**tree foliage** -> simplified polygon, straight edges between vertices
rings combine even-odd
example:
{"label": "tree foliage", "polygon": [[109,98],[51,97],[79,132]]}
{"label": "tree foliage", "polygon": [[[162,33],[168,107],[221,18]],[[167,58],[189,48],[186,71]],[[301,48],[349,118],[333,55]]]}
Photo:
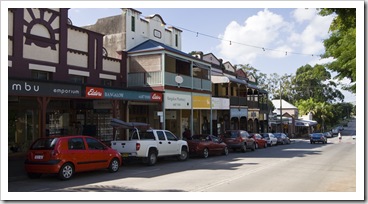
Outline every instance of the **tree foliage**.
{"label": "tree foliage", "polygon": [[324,45],[326,50],[322,57],[325,58],[333,57],[335,59],[333,62],[326,64],[327,68],[337,73],[336,78],[340,80],[347,78],[351,81],[350,85],[343,87],[346,90],[356,93],[356,48],[356,8],[325,8],[320,10],[319,14],[323,16],[337,14],[330,26],[330,30],[329,30],[331,34],[329,38],[324,40]]}

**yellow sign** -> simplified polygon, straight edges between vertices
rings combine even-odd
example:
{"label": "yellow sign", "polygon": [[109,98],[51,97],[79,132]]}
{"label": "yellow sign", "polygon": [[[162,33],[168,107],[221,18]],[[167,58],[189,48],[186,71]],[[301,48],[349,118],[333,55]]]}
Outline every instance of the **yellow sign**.
{"label": "yellow sign", "polygon": [[193,102],[192,100],[193,109],[210,109],[211,101],[211,97],[209,96],[194,96],[196,95],[192,96],[192,98]]}

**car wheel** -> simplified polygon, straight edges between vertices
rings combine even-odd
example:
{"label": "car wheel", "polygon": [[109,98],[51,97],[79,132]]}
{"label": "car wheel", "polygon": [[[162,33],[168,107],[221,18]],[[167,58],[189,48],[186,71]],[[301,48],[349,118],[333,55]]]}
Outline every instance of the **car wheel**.
{"label": "car wheel", "polygon": [[67,180],[71,178],[73,176],[74,172],[74,166],[70,163],[65,163],[60,169],[58,175],[61,180]]}
{"label": "car wheel", "polygon": [[204,148],[203,152],[203,156],[202,154],[203,158],[208,158],[209,154],[209,152],[208,148]]}
{"label": "car wheel", "polygon": [[29,173],[27,174],[29,178],[33,179],[40,178],[42,174],[40,173]]}
{"label": "car wheel", "polygon": [[148,156],[147,159],[147,165],[152,166],[156,164],[157,160],[157,155],[156,151],[152,150],[149,150]]}
{"label": "car wheel", "polygon": [[181,153],[178,157],[178,160],[183,161],[187,160],[188,158],[188,153],[187,148],[183,147],[182,148]]}
{"label": "car wheel", "polygon": [[109,172],[113,173],[118,171],[120,166],[118,159],[114,158],[113,157],[112,162],[111,160],[108,170],[109,168]]}
{"label": "car wheel", "polygon": [[228,147],[225,147],[223,153],[226,157],[227,156],[229,152]]}
{"label": "car wheel", "polygon": [[241,147],[241,151],[244,152],[246,152],[246,143],[243,143]]}
{"label": "car wheel", "polygon": [[256,145],[257,145],[259,144],[255,143],[253,145],[253,149],[252,147],[251,151],[255,151],[256,147]]}

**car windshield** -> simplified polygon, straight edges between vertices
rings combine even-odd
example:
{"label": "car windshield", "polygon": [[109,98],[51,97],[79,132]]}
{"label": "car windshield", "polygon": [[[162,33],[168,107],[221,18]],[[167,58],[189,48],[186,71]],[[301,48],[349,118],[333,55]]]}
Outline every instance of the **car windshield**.
{"label": "car windshield", "polygon": [[238,135],[236,131],[227,131],[224,136],[226,138],[236,138]]}
{"label": "car windshield", "polygon": [[193,135],[192,138],[192,140],[207,141],[211,140],[210,139],[208,135]]}
{"label": "car windshield", "polygon": [[38,140],[31,146],[31,148],[29,149],[36,150],[50,150],[54,149],[56,142],[57,144],[58,138],[43,138]]}

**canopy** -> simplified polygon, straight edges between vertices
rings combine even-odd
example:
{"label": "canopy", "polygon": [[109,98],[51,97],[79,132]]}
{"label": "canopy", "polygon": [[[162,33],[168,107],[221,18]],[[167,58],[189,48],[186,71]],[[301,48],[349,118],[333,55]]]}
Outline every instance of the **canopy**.
{"label": "canopy", "polygon": [[295,126],[305,126],[303,127],[313,126],[318,124],[317,121],[311,120],[303,120],[299,119],[295,121]]}

